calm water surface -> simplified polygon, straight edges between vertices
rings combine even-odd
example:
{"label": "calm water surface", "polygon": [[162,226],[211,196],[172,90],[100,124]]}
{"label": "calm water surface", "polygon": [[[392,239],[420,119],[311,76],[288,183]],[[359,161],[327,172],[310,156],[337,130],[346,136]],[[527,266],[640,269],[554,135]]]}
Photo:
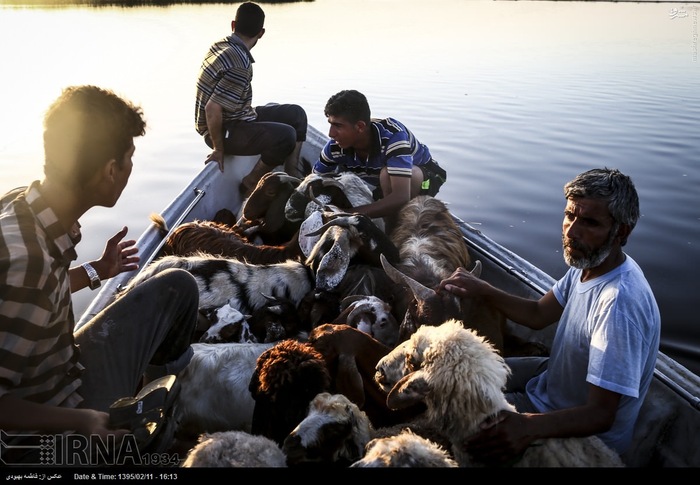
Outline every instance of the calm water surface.
{"label": "calm water surface", "polygon": [[[640,193],[642,216],[625,250],[643,266],[662,311],[662,349],[700,374],[700,319],[695,312],[700,256],[700,64],[698,60],[698,3],[539,2],[384,0],[321,0],[292,4],[266,5],[266,34],[252,52],[255,58],[254,103],[295,102],[306,108],[311,124],[326,132],[327,124],[322,109],[329,96],[342,89],[355,88],[367,94],[375,117],[394,116],[408,125],[447,169],[450,177],[440,194],[455,213],[557,278],[567,270],[561,255],[562,185],[579,172],[598,166],[616,167],[632,176]],[[162,210],[201,167],[208,150],[193,127],[194,84],[199,64],[210,43],[227,34],[237,4],[117,8],[0,8],[0,134],[0,192],[42,177],[41,120],[46,107],[66,85],[90,83],[108,87],[142,105],[149,121],[148,135],[138,140],[134,171],[120,201],[113,209],[95,208],[82,218],[84,239],[79,248],[79,261],[98,258],[106,239],[126,223],[135,240],[147,226],[149,213]],[[76,315],[80,315],[92,295],[87,289],[75,294]]]}

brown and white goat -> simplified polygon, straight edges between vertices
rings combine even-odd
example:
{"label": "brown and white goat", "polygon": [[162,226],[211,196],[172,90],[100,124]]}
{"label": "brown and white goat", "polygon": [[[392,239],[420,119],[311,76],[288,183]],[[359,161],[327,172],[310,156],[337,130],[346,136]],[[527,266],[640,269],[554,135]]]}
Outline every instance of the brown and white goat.
{"label": "brown and white goat", "polygon": [[310,332],[308,342],[323,355],[332,379],[332,392],[345,395],[366,413],[374,426],[383,427],[405,422],[417,416],[424,409],[422,406],[396,411],[389,409],[386,404],[387,393],[374,381],[375,366],[391,349],[367,334],[347,325],[329,323],[318,326]]}
{"label": "brown and white goat", "polygon": [[286,219],[285,214],[285,206],[290,196],[302,180],[281,171],[276,171],[263,175],[249,197],[245,199],[241,207],[240,216],[236,222],[236,227],[247,234],[250,240],[253,236],[260,238],[264,244],[283,244],[294,237],[296,232],[299,228],[299,222],[293,222]]}
{"label": "brown and white goat", "polygon": [[364,332],[388,347],[393,348],[398,341],[399,325],[391,311],[391,306],[383,300],[373,295],[352,295],[343,299],[341,303],[342,312],[330,323],[337,324],[345,324]]}
{"label": "brown and white goat", "polygon": [[[438,293],[434,290],[444,278],[449,277],[458,267],[471,268],[472,263],[462,232],[444,202],[430,196],[418,196],[404,205],[397,217],[396,224],[391,233],[391,239],[399,250],[400,260],[395,268],[387,259],[382,259],[382,265],[391,279],[407,288],[408,299],[405,315],[401,324],[399,342],[404,341],[422,325],[438,325],[450,318],[461,320],[466,327],[474,328],[491,341],[494,346],[502,352],[504,348],[504,338],[506,319],[504,314],[482,300],[461,300],[446,292]],[[473,270],[480,273],[481,267],[478,261]]]}
{"label": "brown and white goat", "polygon": [[[191,256],[203,252],[214,255],[240,259],[256,264],[270,264],[293,260],[301,261],[304,256],[301,251],[298,242],[298,232],[288,241],[277,245],[257,244],[250,242],[244,231],[236,225],[232,227],[219,222],[195,220],[191,222],[184,223],[173,229],[166,240],[161,251],[161,255]],[[150,219],[164,236],[168,234],[169,230],[162,216],[155,214],[151,214]]]}
{"label": "brown and white goat", "polygon": [[384,269],[365,264],[351,264],[348,268],[346,274],[338,285],[330,290],[319,290],[315,288],[304,297],[298,307],[301,318],[312,328],[325,323],[334,322],[344,309],[343,302],[346,297],[361,295],[378,297],[383,301],[392,306],[392,312],[397,322],[399,316],[403,319],[403,314],[399,315],[394,311],[393,304],[395,298],[394,285],[392,281],[387,275]]}

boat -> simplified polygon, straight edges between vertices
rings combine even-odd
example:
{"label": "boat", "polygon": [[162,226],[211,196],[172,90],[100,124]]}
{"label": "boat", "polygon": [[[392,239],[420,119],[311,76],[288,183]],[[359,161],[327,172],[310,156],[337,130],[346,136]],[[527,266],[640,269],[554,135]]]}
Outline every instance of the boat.
{"label": "boat", "polygon": [[[633,445],[622,458],[628,467],[700,467],[700,377],[663,353],[659,351],[654,378],[637,422]],[[216,163],[207,164],[161,213],[170,229],[182,223],[197,220],[210,220],[219,209],[226,207],[236,213],[242,202],[237,188],[241,179],[252,168],[257,156],[226,156],[224,173],[219,172]],[[482,277],[498,287],[525,297],[538,298],[547,292],[555,282],[553,278],[523,258],[499,244],[480,231],[453,214],[467,244],[473,260],[482,261]],[[117,294],[139,270],[129,273],[124,273],[105,282],[99,292],[75,325],[79,328],[111,302]],[[140,270],[157,258],[166,238],[154,224],[143,232],[137,242],[141,258]],[[299,157],[307,163],[316,159],[328,138],[315,128],[310,127]],[[523,338],[550,347],[556,326],[540,331],[532,331],[508,321],[510,331]]]}

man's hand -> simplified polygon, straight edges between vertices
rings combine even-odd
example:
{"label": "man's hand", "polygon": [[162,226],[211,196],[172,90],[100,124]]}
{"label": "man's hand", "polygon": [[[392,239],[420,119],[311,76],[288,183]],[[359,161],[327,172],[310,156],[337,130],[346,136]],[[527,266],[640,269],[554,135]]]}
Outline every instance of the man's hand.
{"label": "man's hand", "polygon": [[224,173],[224,154],[222,150],[216,150],[212,151],[204,161],[205,165],[212,161],[217,163],[219,168],[220,172]]}
{"label": "man's hand", "polygon": [[487,419],[480,425],[481,431],[464,441],[462,449],[471,455],[480,462],[491,465],[499,465],[508,464],[519,457],[527,448],[535,438],[528,431],[528,420],[527,415],[508,411],[502,411],[497,415]]}
{"label": "man's hand", "polygon": [[446,291],[460,298],[467,298],[482,294],[484,286],[488,284],[464,268],[460,267],[455,270],[450,276],[441,281],[438,291]]}
{"label": "man's hand", "polygon": [[122,240],[127,233],[128,229],[125,225],[121,230],[108,240],[102,255],[100,259],[93,265],[98,272],[102,280],[107,279],[117,275],[123,272],[128,272],[137,269],[140,258],[137,254],[138,250],[135,240]]}

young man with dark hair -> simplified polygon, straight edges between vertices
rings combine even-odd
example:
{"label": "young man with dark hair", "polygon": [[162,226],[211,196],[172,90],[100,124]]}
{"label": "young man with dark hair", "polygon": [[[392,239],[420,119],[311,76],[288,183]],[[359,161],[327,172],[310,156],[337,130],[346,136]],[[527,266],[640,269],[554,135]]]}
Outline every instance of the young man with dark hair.
{"label": "young man with dark hair", "polygon": [[235,19],[231,22],[232,34],[216,42],[211,46],[202,63],[196,86],[195,121],[196,130],[213,150],[205,160],[205,164],[214,160],[223,172],[225,155],[262,155],[257,163],[243,179],[239,188],[243,196],[248,195],[262,176],[280,165],[292,176],[303,178],[305,170],[300,165],[300,150],[307,133],[307,117],[303,108],[294,104],[274,104],[252,107],[253,94],[252,85],[254,59],[250,51],[265,34],[264,22],[265,14],[260,6],[252,2],[245,2],[238,7]]}
{"label": "young man with dark hair", "polygon": [[446,173],[433,159],[427,146],[419,142],[407,127],[394,118],[372,119],[369,104],[365,96],[356,90],[344,90],[332,96],[326,104],[324,112],[330,125],[329,134],[330,139],[313,168],[314,172],[321,174],[348,171],[355,173],[368,183],[373,190],[375,202],[354,208],[355,212],[374,218],[394,216],[404,204],[417,195],[425,194],[435,196],[446,179]]}
{"label": "young man with dark hair", "polygon": [[0,198],[0,430],[14,435],[16,439],[3,440],[2,463],[37,463],[38,446],[23,449],[11,446],[33,434],[97,437],[107,443],[111,436],[117,444],[130,430],[111,428],[107,410],[118,398],[134,396],[144,382],[177,373],[185,367],[194,353],[190,345],[197,321],[199,296],[194,276],[183,270],[164,272],[108,306],[76,332],[71,294],[88,286],[95,290],[103,280],[138,268],[139,259],[134,240],[125,240],[127,226],[108,240],[100,259],[70,267],[77,258],[76,246],[81,241],[79,218],[93,206],[114,207],[127,183],[133,167],[134,138],[146,133],[142,110],[112,92],[95,86],[75,86],[67,88],[48,110],[44,121],[45,179],[8,192]]}

